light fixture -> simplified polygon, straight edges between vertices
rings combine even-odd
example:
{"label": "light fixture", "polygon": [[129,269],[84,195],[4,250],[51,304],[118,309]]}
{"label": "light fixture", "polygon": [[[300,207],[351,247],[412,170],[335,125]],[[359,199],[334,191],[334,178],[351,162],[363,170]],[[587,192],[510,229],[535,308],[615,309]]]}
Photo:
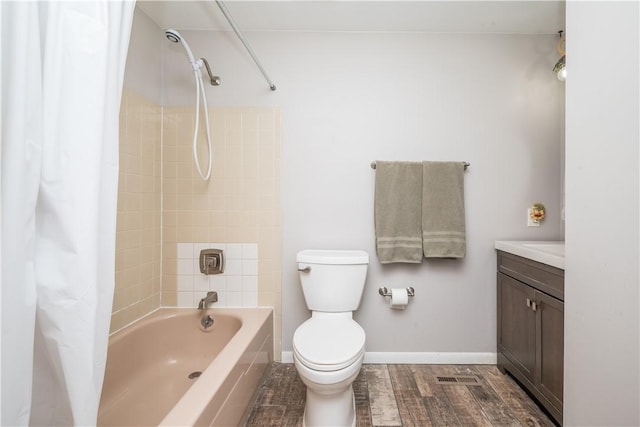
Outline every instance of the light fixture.
{"label": "light fixture", "polygon": [[561,29],[558,33],[560,37],[560,40],[557,45],[557,51],[561,54],[561,58],[558,60],[553,69],[557,76],[558,80],[565,81],[567,73],[566,68],[566,52],[564,48],[565,41],[562,37],[563,32]]}

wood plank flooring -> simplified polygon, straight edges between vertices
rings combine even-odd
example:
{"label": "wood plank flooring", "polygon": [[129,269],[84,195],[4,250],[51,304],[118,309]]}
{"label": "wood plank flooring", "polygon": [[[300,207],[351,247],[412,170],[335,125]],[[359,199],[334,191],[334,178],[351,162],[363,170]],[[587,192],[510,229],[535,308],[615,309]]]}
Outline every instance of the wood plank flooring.
{"label": "wood plank flooring", "polygon": [[[509,376],[501,374],[494,365],[376,365],[365,365],[353,383],[358,427],[380,427],[402,426],[406,427],[453,426],[554,426],[554,424],[527,394]],[[293,364],[274,363],[261,385],[245,426],[302,426],[306,388],[299,378]],[[479,379],[479,385],[449,384],[437,384],[437,376],[474,375]]]}

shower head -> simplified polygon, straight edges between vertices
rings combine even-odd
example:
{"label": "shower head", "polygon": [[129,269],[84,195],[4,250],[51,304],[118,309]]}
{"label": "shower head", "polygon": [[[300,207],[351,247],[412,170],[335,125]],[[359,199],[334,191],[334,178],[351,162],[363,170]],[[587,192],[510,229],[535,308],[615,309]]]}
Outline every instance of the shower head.
{"label": "shower head", "polygon": [[181,37],[179,33],[176,31],[172,29],[167,29],[169,30],[165,30],[165,35],[169,40],[173,42],[178,43],[181,41]]}
{"label": "shower head", "polygon": [[165,29],[165,35],[169,41],[176,43],[181,43],[187,54],[190,62],[195,71],[201,67],[196,63],[196,62],[192,53],[185,39],[181,36],[179,32],[173,29]]}

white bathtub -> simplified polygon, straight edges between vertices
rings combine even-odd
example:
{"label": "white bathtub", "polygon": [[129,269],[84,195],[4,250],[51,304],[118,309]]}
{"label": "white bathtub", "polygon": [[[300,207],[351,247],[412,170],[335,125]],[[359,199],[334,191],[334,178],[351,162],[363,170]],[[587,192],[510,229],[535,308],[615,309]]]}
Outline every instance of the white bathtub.
{"label": "white bathtub", "polygon": [[[248,412],[248,407],[264,373],[273,359],[273,331],[272,310],[267,308],[208,309],[216,321],[211,328],[204,330],[199,323],[203,312],[193,309],[162,308],[118,332],[110,337],[105,377],[98,417],[98,426],[228,426],[239,425]],[[194,372],[202,372],[198,378],[190,379],[189,375]]]}

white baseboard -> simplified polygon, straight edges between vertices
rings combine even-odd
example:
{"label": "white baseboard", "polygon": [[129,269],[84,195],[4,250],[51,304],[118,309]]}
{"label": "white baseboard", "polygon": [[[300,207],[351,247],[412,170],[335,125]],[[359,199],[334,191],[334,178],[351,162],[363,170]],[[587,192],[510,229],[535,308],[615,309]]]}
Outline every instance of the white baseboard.
{"label": "white baseboard", "polygon": [[[497,353],[447,352],[365,352],[364,363],[369,364],[497,364]],[[282,363],[293,363],[293,353],[290,351],[282,351]]]}
{"label": "white baseboard", "polygon": [[449,352],[367,352],[365,355],[364,363],[371,364],[496,364],[497,360],[497,353]]}

